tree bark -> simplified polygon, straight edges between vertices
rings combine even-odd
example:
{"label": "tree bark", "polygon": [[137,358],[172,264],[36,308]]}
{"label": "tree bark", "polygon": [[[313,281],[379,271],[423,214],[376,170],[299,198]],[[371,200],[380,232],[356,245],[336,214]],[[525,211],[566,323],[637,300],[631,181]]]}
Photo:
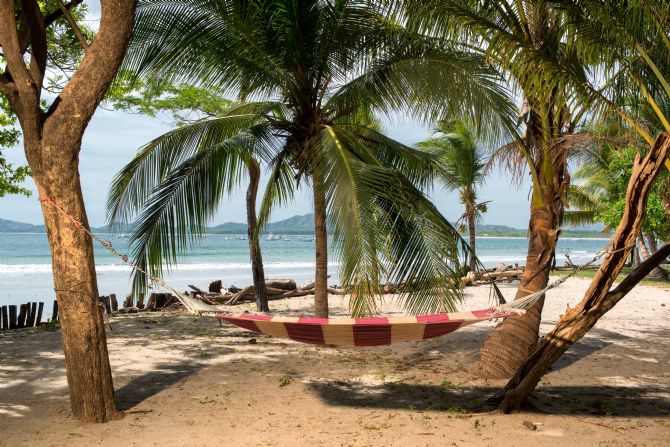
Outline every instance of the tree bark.
{"label": "tree bark", "polygon": [[248,166],[250,180],[246,195],[246,199],[248,230],[248,237],[252,270],[257,311],[262,312],[269,312],[268,298],[259,238],[257,225],[256,206],[257,195],[260,179],[260,166],[256,160],[250,159]]}
{"label": "tree bark", "polygon": [[[539,328],[544,300],[543,296],[523,316],[507,318],[501,322],[487,338],[482,346],[476,372],[483,377],[498,379],[510,377],[537,345]],[[546,287],[554,258],[554,254],[559,234],[559,215],[553,208],[535,204],[532,208],[529,226],[529,244],[525,267],[515,299],[521,299]],[[548,192],[554,196],[554,200],[561,200],[550,186]]]}
{"label": "tree bark", "polygon": [[[52,256],[52,267],[58,303],[68,383],[73,416],[85,422],[104,422],[123,416],[117,408],[106,344],[106,336],[99,302],[91,238],[53,206],[52,200],[74,217],[84,228],[88,228],[78,170],[79,155],[83,133],[118,69],[128,46],[134,17],[135,0],[101,0],[101,21],[96,37],[65,87],[46,112],[41,109],[40,100],[46,69],[48,43],[47,22],[35,2],[26,2],[19,16],[22,23],[21,30],[17,31],[15,5],[11,0],[0,0],[0,33],[3,55],[7,62],[4,73],[0,77],[0,90],[5,93],[21,124],[26,156],[39,192]],[[29,46],[31,51],[29,68],[25,64],[24,53]],[[30,30],[27,36],[17,34],[26,29]]]}
{"label": "tree bark", "polygon": [[[567,151],[552,139],[561,135],[560,125],[556,126],[553,107],[546,107],[545,110],[533,108],[527,126],[527,140],[526,145],[529,154],[534,151],[532,166],[534,177],[529,226],[529,243],[525,268],[515,299],[520,299],[544,289],[548,283],[550,271],[555,261],[555,251],[560,232],[560,226],[563,216],[565,192],[569,186],[569,177],[567,173]],[[477,373],[486,378],[509,378],[535,348],[539,337],[539,328],[544,301],[543,296],[523,316],[507,318],[500,323],[485,341],[480,351],[480,357],[476,369]]]}
{"label": "tree bark", "polygon": [[475,212],[474,205],[468,207],[468,222],[469,240],[470,250],[469,267],[469,271],[476,272],[476,240],[475,217]]}
{"label": "tree bark", "polygon": [[643,221],[647,198],[654,181],[670,152],[670,133],[661,133],[649,153],[643,160],[637,159],[627,189],[626,205],[622,219],[611,241],[608,254],[602,262],[582,300],[574,309],[569,309],[561,318],[553,330],[545,336],[539,345],[517,370],[506,386],[496,397],[502,400],[500,411],[507,413],[525,406],[530,395],[546,372],[557,359],[592,328],[595,323],[619,301],[656,266],[670,255],[670,246],[666,245],[645,261],[615,289],[611,290],[612,285],[621,271],[634,245]]}
{"label": "tree bark", "polygon": [[328,239],[326,219],[326,202],[323,182],[319,168],[315,162],[312,169],[312,174],[314,206],[315,240],[316,246],[315,255],[316,261],[315,284],[315,294],[314,298],[315,316],[318,318],[328,318],[329,313],[328,304],[328,292],[327,288],[328,268]]}

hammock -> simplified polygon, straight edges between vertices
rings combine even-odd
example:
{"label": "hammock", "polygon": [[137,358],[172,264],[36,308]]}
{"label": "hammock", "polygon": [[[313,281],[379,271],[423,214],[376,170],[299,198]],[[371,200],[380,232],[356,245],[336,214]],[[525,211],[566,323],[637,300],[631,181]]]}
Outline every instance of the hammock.
{"label": "hammock", "polygon": [[525,310],[502,306],[496,308],[461,312],[413,316],[362,318],[323,318],[293,317],[251,314],[229,314],[213,306],[208,305],[199,300],[178,294],[179,299],[189,311],[197,315],[214,317],[251,331],[304,343],[326,345],[379,346],[409,341],[427,339],[445,335],[465,326],[482,321],[521,315]]}
{"label": "hammock", "polygon": [[[201,301],[181,294],[163,280],[154,276],[128,261],[128,257],[118,252],[110,242],[101,238],[89,230],[51,198],[40,194],[40,201],[53,206],[73,222],[75,226],[102,244],[105,248],[154,282],[173,292],[181,303],[193,314],[214,317],[252,331],[305,343],[326,345],[380,346],[401,342],[433,338],[447,334],[467,325],[481,321],[522,315],[549,290],[560,285],[580,270],[579,268],[542,289],[522,299],[493,308],[455,313],[449,313],[403,317],[371,318],[337,318],[331,319],[245,314],[232,315],[225,311],[206,304]],[[597,255],[588,265],[596,261],[601,255]]]}

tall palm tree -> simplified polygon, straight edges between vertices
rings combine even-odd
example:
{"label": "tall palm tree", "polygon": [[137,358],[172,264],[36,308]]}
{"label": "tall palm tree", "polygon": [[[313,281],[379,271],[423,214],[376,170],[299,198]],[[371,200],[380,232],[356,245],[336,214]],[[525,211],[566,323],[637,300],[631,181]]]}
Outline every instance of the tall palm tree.
{"label": "tall palm tree", "polygon": [[[649,271],[666,257],[670,251],[670,245],[666,244],[614,289],[613,284],[630,253],[644,221],[647,200],[654,184],[664,165],[670,170],[670,115],[658,105],[670,98],[670,36],[667,25],[670,20],[670,4],[666,2],[590,0],[556,0],[551,5],[569,16],[569,21],[580,44],[580,50],[590,57],[596,56],[601,76],[582,82],[552,62],[537,57],[535,61],[540,79],[547,80],[560,74],[579,92],[593,101],[595,114],[616,114],[648,146],[632,161],[632,173],[627,183],[623,214],[609,245],[609,251],[604,258],[583,298],[576,306],[565,313],[552,331],[548,333],[518,369],[499,395],[503,399],[501,410],[507,412],[523,406],[541,378],[557,359],[592,328],[600,318],[617,304]],[[660,131],[646,124],[630,107],[631,99],[635,102],[642,101],[648,105],[660,127]]]}
{"label": "tall palm tree", "polygon": [[[523,135],[515,135],[515,141],[495,152],[494,159],[504,164],[518,178],[529,172],[532,180],[532,192],[528,233],[528,249],[525,267],[516,299],[521,299],[546,287],[550,271],[555,261],[555,251],[563,215],[564,199],[569,183],[567,146],[561,143],[564,136],[572,133],[585,109],[565,80],[566,78],[587,79],[588,72],[577,42],[565,17],[543,0],[433,0],[417,3],[413,11],[414,25],[428,33],[449,36],[463,41],[463,46],[479,52],[509,78],[523,100],[519,115],[519,123],[524,129]],[[545,301],[542,297],[524,316],[506,319],[498,325],[485,342],[480,352],[479,371],[481,375],[492,378],[509,377],[537,344],[542,308]],[[539,73],[537,60],[550,62],[555,69],[552,73]]]}
{"label": "tall palm tree", "polygon": [[[133,237],[134,262],[160,275],[163,264],[172,265],[199,233],[216,210],[221,195],[232,188],[241,176],[242,161],[251,155],[269,168],[269,182],[262,200],[258,220],[261,226],[268,221],[273,206],[289,203],[299,185],[312,187],[316,243],[315,313],[319,317],[327,317],[327,218],[332,223],[335,253],[340,262],[340,279],[350,290],[352,314],[373,313],[380,280],[399,282],[412,280],[415,285],[404,299],[409,312],[450,309],[460,293],[453,287],[459,270],[458,258],[459,236],[421,192],[434,178],[435,163],[429,155],[400,144],[366,124],[375,113],[389,114],[399,110],[429,119],[452,113],[500,126],[512,111],[498,75],[485,64],[482,56],[464,52],[441,39],[418,36],[383,14],[376,2],[345,0],[259,0],[253,1],[213,0],[145,0],[139,4],[131,51],[125,66],[145,78],[159,77],[237,92],[247,102],[231,109],[225,116],[184,127],[151,141],[116,178],[109,198],[109,218],[126,220],[139,214]],[[136,273],[133,283],[139,288],[147,286],[144,278]]]}
{"label": "tall palm tree", "polygon": [[486,212],[486,203],[478,203],[477,190],[484,182],[487,159],[486,151],[479,143],[475,132],[462,121],[450,122],[439,122],[436,132],[441,135],[424,140],[419,144],[419,148],[433,155],[437,158],[440,168],[438,172],[438,177],[441,183],[449,190],[458,192],[465,211],[459,220],[467,224],[470,250],[469,271],[475,271],[477,266],[476,251],[476,234],[475,225],[477,221],[481,219],[481,214]]}

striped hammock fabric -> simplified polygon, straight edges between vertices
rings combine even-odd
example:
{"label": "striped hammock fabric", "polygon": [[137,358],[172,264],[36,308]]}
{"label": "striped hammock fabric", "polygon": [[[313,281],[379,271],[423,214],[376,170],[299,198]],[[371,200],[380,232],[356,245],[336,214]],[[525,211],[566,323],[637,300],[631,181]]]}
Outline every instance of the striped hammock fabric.
{"label": "striped hammock fabric", "polygon": [[249,330],[277,337],[290,339],[298,342],[325,345],[380,346],[395,343],[433,338],[448,334],[464,326],[482,321],[519,315],[524,311],[499,312],[494,309],[486,309],[454,313],[424,315],[405,317],[371,318],[335,318],[331,319],[244,314],[230,315],[219,314],[215,317]]}

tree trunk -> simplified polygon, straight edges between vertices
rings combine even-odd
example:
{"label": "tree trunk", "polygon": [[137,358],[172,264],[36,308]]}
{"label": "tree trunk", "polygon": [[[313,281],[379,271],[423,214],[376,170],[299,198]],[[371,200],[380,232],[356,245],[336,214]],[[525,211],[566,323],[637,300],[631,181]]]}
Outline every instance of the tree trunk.
{"label": "tree trunk", "polygon": [[[497,379],[510,377],[518,367],[537,345],[539,328],[544,300],[543,296],[523,316],[507,318],[501,322],[487,338],[482,346],[476,372],[483,377]],[[549,277],[549,273],[554,257],[554,253],[559,233],[558,227],[559,217],[549,208],[542,206],[534,206],[531,211],[531,216],[529,226],[529,243],[526,263],[519,288],[515,299],[521,299],[546,287]]]}
{"label": "tree trunk", "polygon": [[328,318],[328,292],[327,288],[328,268],[328,240],[326,218],[326,202],[323,182],[320,171],[315,163],[312,169],[312,175],[314,202],[315,239],[316,247],[315,255],[316,259],[315,288],[315,295],[314,299],[315,315],[318,318]]}
{"label": "tree trunk", "polygon": [[[108,355],[105,328],[98,293],[92,241],[88,235],[49,203],[42,201],[42,209],[52,256],[52,268],[61,324],[61,330],[72,413],[78,419],[88,422],[104,422],[122,417],[117,407]],[[86,228],[88,224],[80,185],[76,159],[72,160],[68,155],[69,151],[63,150],[61,156],[50,156],[47,170],[32,170],[41,198],[51,198]],[[56,141],[66,141],[64,136],[54,135],[49,140]],[[26,148],[31,153],[46,151],[41,148]],[[73,178],[62,173],[72,173]]]}
{"label": "tree trunk", "polygon": [[[644,260],[648,259],[650,257],[650,253],[654,253],[656,250],[656,242],[653,236],[648,234],[644,236],[641,232],[638,238],[638,245],[640,248],[641,259]],[[649,276],[654,278],[661,279],[668,279],[667,275],[663,269],[658,266],[650,272]],[[649,242],[649,247],[647,246],[647,242]]]}
{"label": "tree trunk", "polygon": [[[561,135],[561,125],[556,125],[553,106],[542,109],[533,108],[527,126],[526,147],[534,151],[533,168],[534,176],[529,227],[529,237],[527,259],[520,285],[515,298],[520,299],[544,289],[548,283],[550,270],[553,266],[555,259],[555,250],[560,232],[560,226],[563,215],[565,193],[569,185],[569,177],[567,173],[567,151],[552,140]],[[544,301],[543,296],[523,316],[508,318],[499,324],[486,340],[480,351],[480,357],[476,372],[485,378],[509,378],[535,348],[539,337],[539,328]]]}
{"label": "tree trunk", "polygon": [[557,359],[592,328],[594,324],[632,289],[637,283],[670,254],[670,246],[666,245],[644,262],[616,288],[610,292],[611,287],[624,265],[634,245],[643,221],[647,198],[654,181],[670,152],[670,134],[664,133],[657,138],[651,152],[641,161],[637,159],[627,188],[626,205],[622,219],[609,245],[609,253],[604,259],[583,298],[576,308],[568,310],[561,318],[553,330],[545,336],[537,348],[521,365],[505,387],[496,397],[503,399],[499,410],[506,413],[524,407],[530,395],[546,372]]}
{"label": "tree trunk", "polygon": [[250,178],[246,196],[247,217],[248,229],[248,237],[255,295],[257,312],[269,312],[269,308],[267,294],[267,289],[265,281],[264,269],[261,252],[257,225],[256,206],[257,195],[260,179],[260,166],[256,160],[251,159],[248,164],[248,169]]}
{"label": "tree trunk", "polygon": [[[91,238],[53,206],[52,200],[74,217],[84,228],[88,228],[78,171],[79,154],[84,131],[116,74],[126,52],[134,22],[135,0],[100,0],[101,19],[95,38],[65,86],[46,112],[41,109],[41,99],[51,48],[47,28],[54,22],[46,20],[37,2],[15,2],[0,0],[0,31],[4,65],[0,74],[0,88],[18,116],[23,136],[25,153],[39,191],[52,257],[52,267],[59,310],[68,384],[73,415],[80,420],[88,422],[104,422],[121,416],[116,404],[106,344],[106,336],[99,301]],[[30,65],[26,65],[28,47],[30,51]]]}
{"label": "tree trunk", "polygon": [[632,252],[631,253],[631,266],[632,268],[636,268],[640,265],[641,261],[640,251],[638,247],[637,243],[636,243],[633,248]]}
{"label": "tree trunk", "polygon": [[476,272],[476,240],[475,217],[475,210],[473,205],[468,211],[468,220],[469,242],[470,246],[469,271]]}

